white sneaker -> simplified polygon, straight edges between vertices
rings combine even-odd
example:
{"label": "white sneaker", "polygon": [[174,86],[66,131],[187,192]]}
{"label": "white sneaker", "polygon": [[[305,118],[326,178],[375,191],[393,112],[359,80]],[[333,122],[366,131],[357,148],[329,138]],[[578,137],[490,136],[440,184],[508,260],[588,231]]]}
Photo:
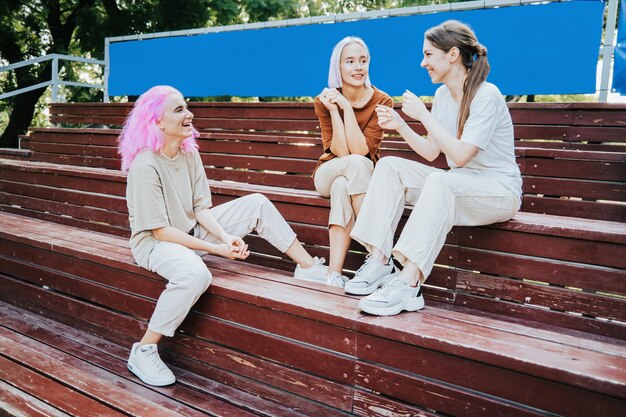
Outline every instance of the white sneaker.
{"label": "white sneaker", "polygon": [[423,309],[425,305],[421,290],[421,285],[418,283],[417,287],[412,287],[399,277],[395,276],[387,284],[370,295],[360,300],[359,307],[364,312],[375,315],[386,316],[399,314],[402,310],[411,311],[415,311]]}
{"label": "white sneaker", "polygon": [[145,383],[154,386],[165,386],[175,383],[175,377],[171,370],[164,364],[159,355],[156,344],[147,344],[140,347],[139,343],[135,343],[132,348],[128,361],[127,368]]}
{"label": "white sneaker", "polygon": [[347,282],[345,286],[345,292],[349,294],[360,295],[367,295],[372,293],[379,287],[383,285],[396,275],[395,269],[391,257],[387,264],[381,264],[368,256],[365,261],[365,262],[356,272],[354,278]]}
{"label": "white sneaker", "polygon": [[299,264],[296,267],[294,274],[294,278],[297,279],[319,283],[326,284],[326,280],[327,268],[324,264],[326,262],[325,258],[313,257],[314,265],[307,269],[302,268]]}
{"label": "white sneaker", "polygon": [[326,278],[326,284],[328,285],[335,286],[340,288],[344,288],[345,284],[348,280],[348,277],[344,276],[337,272],[333,271],[328,273],[325,278]]}

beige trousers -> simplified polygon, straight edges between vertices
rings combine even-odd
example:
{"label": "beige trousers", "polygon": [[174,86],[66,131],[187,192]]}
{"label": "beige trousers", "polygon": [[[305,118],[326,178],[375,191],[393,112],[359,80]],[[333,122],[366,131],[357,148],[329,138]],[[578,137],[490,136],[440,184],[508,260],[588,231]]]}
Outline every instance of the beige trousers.
{"label": "beige trousers", "polygon": [[[187,315],[190,309],[211,284],[212,275],[200,256],[207,253],[195,251],[177,243],[167,242],[159,242],[149,256],[149,269],[168,280],[165,290],[161,294],[149,323],[149,330],[171,337]],[[227,233],[242,237],[254,230],[262,237],[283,253],[290,247],[296,237],[294,232],[271,202],[262,194],[252,194],[211,208],[211,212]],[[194,229],[194,236],[211,243],[222,243],[199,224]]]}
{"label": "beige trousers", "polygon": [[[443,247],[447,235],[454,225],[473,226],[490,224],[510,220],[519,209],[520,203],[518,196],[503,185],[493,176],[461,168],[445,171],[399,157],[385,157],[378,162],[358,218],[354,226],[351,237],[362,244],[370,251],[376,246],[387,258],[392,255],[402,264],[411,261],[419,267],[425,278],[429,276],[436,258]],[[415,205],[395,246],[393,246],[393,237],[406,203]]]}
{"label": "beige trousers", "polygon": [[331,206],[328,224],[341,226],[350,232],[356,218],[351,201],[351,196],[366,193],[374,167],[370,159],[360,155],[352,154],[342,157],[333,159],[321,165],[315,173],[314,178],[315,189],[324,197],[330,197]]}

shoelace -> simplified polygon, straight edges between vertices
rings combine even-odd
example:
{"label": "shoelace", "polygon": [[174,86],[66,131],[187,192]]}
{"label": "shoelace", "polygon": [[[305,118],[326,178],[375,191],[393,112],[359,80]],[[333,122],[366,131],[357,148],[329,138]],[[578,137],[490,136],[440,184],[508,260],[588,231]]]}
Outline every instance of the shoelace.
{"label": "shoelace", "polygon": [[374,266],[377,262],[372,259],[368,255],[366,258],[365,262],[355,273],[355,278],[367,272],[370,268]]}
{"label": "shoelace", "polygon": [[379,295],[385,296],[389,295],[389,294],[393,289],[404,286],[404,281],[398,278],[394,278],[376,291]]}
{"label": "shoelace", "polygon": [[160,372],[167,368],[160,358],[156,350],[153,350],[149,352],[147,356],[149,360],[158,370]]}
{"label": "shoelace", "polygon": [[343,287],[345,283],[340,275],[333,274],[327,277],[327,284],[336,285],[334,286],[339,286]]}

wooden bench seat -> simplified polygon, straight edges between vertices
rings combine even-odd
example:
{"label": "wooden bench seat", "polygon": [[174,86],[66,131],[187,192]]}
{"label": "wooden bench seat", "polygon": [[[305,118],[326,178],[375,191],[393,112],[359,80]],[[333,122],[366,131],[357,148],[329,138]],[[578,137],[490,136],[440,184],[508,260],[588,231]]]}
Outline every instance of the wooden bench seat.
{"label": "wooden bench seat", "polygon": [[[621,296],[625,294],[626,262],[621,254],[626,246],[626,227],[624,223],[582,219],[520,212],[510,222],[477,228],[457,227],[451,232],[428,282],[427,297],[458,305],[464,305],[515,317],[532,317],[540,323],[557,323],[564,327],[621,338],[626,320],[626,302]],[[57,165],[46,163],[0,160],[0,210],[126,237],[129,233],[125,200],[125,176],[118,171]],[[315,255],[326,256],[328,243],[326,227],[329,205],[328,200],[320,198],[315,192],[210,180],[215,205],[254,192],[261,192],[270,198],[292,226],[307,249]],[[292,269],[293,265],[258,237],[252,235],[247,238],[254,251],[251,262],[282,269]],[[354,242],[345,267],[354,271],[363,261],[363,249]]]}
{"label": "wooden bench seat", "polygon": [[[420,403],[445,414],[471,416],[483,408],[490,415],[544,415],[548,412],[564,415],[617,415],[626,397],[626,352],[624,340],[572,331],[564,332],[555,326],[539,326],[531,320],[502,316],[431,300],[423,313],[380,318],[361,315],[356,306],[358,299],[331,287],[293,281],[289,275],[267,268],[206,257],[215,279],[208,293],[197,303],[175,340],[165,343],[166,359],[185,369],[189,360],[202,363],[237,375],[220,377],[252,379],[246,387],[259,390],[259,383],[290,392],[296,399],[316,401],[308,406],[313,415],[333,415],[332,409],[366,415],[378,406],[400,413],[418,412]],[[127,344],[141,332],[163,285],[163,279],[134,265],[125,239],[6,213],[0,213],[1,270],[0,291],[4,300],[34,310],[117,343]]]}
{"label": "wooden bench seat", "polygon": [[[518,143],[516,153],[524,181],[523,211],[614,221],[623,221],[626,217],[626,152],[589,151],[527,148]],[[320,139],[316,137],[278,136],[219,132],[203,134],[200,144],[200,150],[209,178],[215,179],[309,190],[314,189],[310,175],[322,150]],[[115,169],[119,169],[120,163],[115,145],[119,130],[93,129],[33,129],[30,136],[31,160],[76,165]],[[384,156],[398,156],[424,162],[404,142],[390,139],[383,141],[382,151]],[[440,168],[447,167],[442,155],[432,164]]]}
{"label": "wooden bench seat", "polygon": [[5,159],[30,160],[31,151],[27,149],[2,148],[0,149],[0,158]]}
{"label": "wooden bench seat", "polygon": [[[602,151],[622,150],[626,140],[626,128],[622,104],[592,103],[507,103],[515,126],[515,136],[517,140],[525,142],[525,147],[536,146],[544,148],[579,149]],[[196,103],[192,102],[188,104],[195,116],[194,125],[201,130],[273,132],[297,132],[320,133],[319,124],[314,112],[312,103],[295,103],[291,102],[275,103]],[[122,125],[128,112],[132,107],[132,103],[58,103],[50,105],[50,122],[66,126],[78,126],[92,125],[113,127]],[[425,133],[419,123],[408,121],[420,133]],[[400,104],[396,104],[396,108],[401,108]]]}
{"label": "wooden bench seat", "polygon": [[[523,208],[511,221],[490,226],[453,228],[425,288],[426,310],[387,318],[364,315],[357,308],[358,299],[331,287],[292,280],[293,264],[255,235],[245,237],[254,252],[245,263],[205,257],[215,279],[173,340],[163,344],[163,355],[179,375],[198,376],[263,399],[257,410],[225,397],[226,403],[263,416],[269,406],[310,416],[363,415],[475,416],[480,415],[552,416],[620,415],[626,404],[626,262],[623,255],[626,244],[626,142],[622,136],[624,106],[540,105],[510,105],[516,128],[516,156],[524,178]],[[135,264],[127,245],[128,227],[124,176],[120,171],[114,143],[120,130],[105,128],[34,128],[23,141],[29,150],[28,159],[0,159],[0,299],[74,327],[78,339],[85,332],[117,345],[121,361],[146,324],[165,281]],[[310,174],[322,148],[311,103],[191,103],[201,133],[200,150],[216,204],[258,191],[274,202],[312,254],[326,257],[328,249],[327,223],[329,202],[314,191]],[[56,123],[121,122],[130,105],[59,105],[53,112]],[[419,159],[401,139],[390,137],[383,141],[383,154]],[[363,262],[364,249],[353,243],[345,267],[352,271]],[[29,395],[12,387],[12,399]],[[445,167],[445,160],[439,157],[434,166]]]}

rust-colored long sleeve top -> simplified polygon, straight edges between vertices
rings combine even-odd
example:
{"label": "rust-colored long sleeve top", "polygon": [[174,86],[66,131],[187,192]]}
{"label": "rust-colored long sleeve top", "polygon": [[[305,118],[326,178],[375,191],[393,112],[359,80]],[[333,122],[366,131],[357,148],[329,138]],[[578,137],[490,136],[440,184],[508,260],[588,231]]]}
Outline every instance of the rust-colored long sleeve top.
{"label": "rust-colored long sleeve top", "polygon": [[[376,105],[380,104],[393,107],[393,101],[389,95],[382,91],[372,86],[374,92],[371,98],[364,106],[359,108],[353,107],[357,122],[365,137],[369,151],[367,157],[375,163],[380,159],[380,144],[384,135],[384,131],[378,124],[377,115],[375,111]],[[320,123],[324,153],[319,159],[313,173],[318,169],[321,164],[337,157],[331,150],[333,134],[333,130],[330,112],[317,97],[314,102],[315,111]],[[343,121],[343,110],[339,108],[341,118]],[[340,93],[342,89],[338,89]]]}

